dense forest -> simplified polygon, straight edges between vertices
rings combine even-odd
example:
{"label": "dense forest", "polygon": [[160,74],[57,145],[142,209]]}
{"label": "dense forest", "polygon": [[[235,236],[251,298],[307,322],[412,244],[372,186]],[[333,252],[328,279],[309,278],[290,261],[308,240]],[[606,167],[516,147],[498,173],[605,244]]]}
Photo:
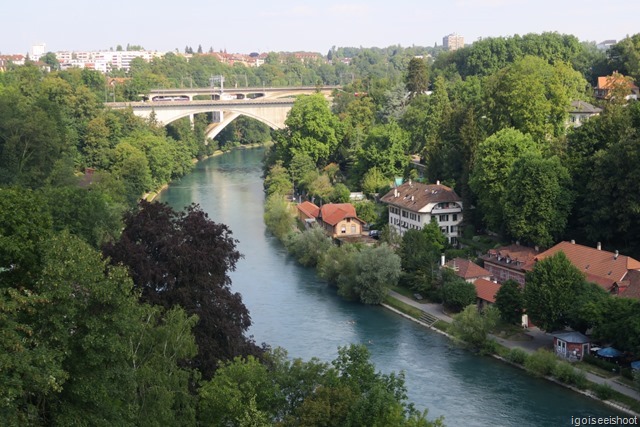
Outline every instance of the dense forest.
{"label": "dense forest", "polygon": [[[188,59],[172,53],[148,63],[136,59],[128,73],[114,72],[121,82],[110,88],[106,77],[92,70],[44,71],[33,62],[0,73],[0,417],[8,425],[439,425],[408,404],[402,375],[377,374],[364,347],[344,347],[332,363],[291,361],[280,350],[257,344],[244,335],[252,321],[238,294],[233,293],[228,275],[240,256],[231,230],[211,219],[195,205],[179,213],[162,204],[140,202],[142,196],[191,171],[194,161],[228,145],[275,141],[265,161],[267,208],[272,220],[285,211],[282,195],[300,194],[325,201],[343,201],[357,189],[369,195],[384,191],[394,177],[445,181],[463,196],[470,230],[487,229],[505,238],[546,247],[565,237],[608,246],[639,257],[640,177],[638,173],[640,105],[625,99],[629,85],[620,85],[608,99],[593,100],[594,79],[617,71],[630,79],[640,78],[640,34],[624,39],[605,53],[571,36],[550,33],[483,40],[452,53],[430,48],[332,48],[324,59],[305,63],[275,52],[258,68],[224,65],[205,53]],[[189,85],[207,87],[212,73],[256,86],[341,84],[330,105],[320,94],[299,98],[288,116],[286,129],[272,132],[246,118],[233,124],[215,141],[204,140],[208,115],[196,115],[194,128],[186,118],[164,126],[138,118],[129,110],[110,110],[102,105],[112,89],[115,100],[133,100],[150,88]],[[602,113],[576,129],[566,125],[570,103],[578,99],[600,105]],[[381,295],[364,288],[356,272],[343,279],[343,294],[376,303]],[[372,253],[334,254],[348,265],[356,258],[375,266],[378,258],[394,259],[383,244]],[[403,260],[406,280],[424,281],[426,257]],[[357,213],[373,222],[386,223],[374,201],[364,201]],[[418,157],[425,171],[422,177],[411,164],[411,154]],[[326,265],[326,278],[339,281],[336,270]],[[634,305],[624,306],[633,317]]]}

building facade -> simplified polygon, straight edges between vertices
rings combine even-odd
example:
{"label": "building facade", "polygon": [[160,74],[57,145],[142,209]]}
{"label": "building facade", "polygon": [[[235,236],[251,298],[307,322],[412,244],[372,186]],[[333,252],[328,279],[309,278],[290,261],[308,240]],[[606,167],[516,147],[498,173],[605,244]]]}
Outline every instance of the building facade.
{"label": "building facade", "polygon": [[443,37],[443,45],[446,50],[453,51],[464,47],[464,37],[454,33],[448,35]]}
{"label": "building facade", "polygon": [[380,199],[388,205],[389,215],[389,225],[402,235],[408,230],[413,229],[419,230],[431,222],[432,217],[436,219],[443,233],[451,244],[457,244],[460,233],[459,227],[463,220],[463,206],[462,199],[450,188],[439,183],[429,185],[410,181],[392,189]]}
{"label": "building facade", "polygon": [[535,258],[538,252],[534,249],[516,244],[511,245],[489,250],[486,254],[480,257],[484,263],[484,267],[499,283],[503,283],[508,280],[514,280],[524,287],[525,281],[526,265]]}

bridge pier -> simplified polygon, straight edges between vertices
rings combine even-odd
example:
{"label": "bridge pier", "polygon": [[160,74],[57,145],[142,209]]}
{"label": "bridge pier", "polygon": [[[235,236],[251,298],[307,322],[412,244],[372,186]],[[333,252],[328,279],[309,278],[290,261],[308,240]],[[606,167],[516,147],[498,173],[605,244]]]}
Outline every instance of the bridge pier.
{"label": "bridge pier", "polygon": [[192,131],[195,128],[194,115],[195,114],[189,114],[190,123]]}

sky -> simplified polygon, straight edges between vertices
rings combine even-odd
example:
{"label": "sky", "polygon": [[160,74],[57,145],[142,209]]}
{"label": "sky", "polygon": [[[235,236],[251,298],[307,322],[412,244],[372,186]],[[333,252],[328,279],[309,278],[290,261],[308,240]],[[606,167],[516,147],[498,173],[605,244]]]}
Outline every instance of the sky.
{"label": "sky", "polygon": [[232,53],[280,51],[311,51],[325,54],[333,47],[348,47],[427,46],[442,45],[442,37],[452,33],[463,35],[466,44],[481,38],[552,31],[574,35],[581,41],[619,40],[640,32],[640,0],[583,0],[579,2],[567,0],[344,0],[303,1],[285,0],[262,1],[160,0],[115,0],[100,2],[88,0],[1,0],[0,5],[0,54],[28,53],[32,45],[45,43],[47,51],[64,51],[107,50],[118,45],[142,45],[146,50],[167,51],[178,49],[183,52],[185,47],[222,50]]}

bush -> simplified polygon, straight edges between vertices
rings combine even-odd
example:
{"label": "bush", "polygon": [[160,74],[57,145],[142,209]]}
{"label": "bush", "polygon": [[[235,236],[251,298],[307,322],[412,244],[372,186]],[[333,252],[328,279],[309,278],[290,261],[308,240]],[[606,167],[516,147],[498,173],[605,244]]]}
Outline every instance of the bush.
{"label": "bush", "polygon": [[617,373],[621,372],[619,366],[611,362],[606,361],[591,355],[584,355],[583,361],[592,365],[596,366],[609,372],[613,372]]}
{"label": "bush", "polygon": [[528,359],[524,362],[524,366],[527,371],[537,376],[547,376],[551,375],[558,361],[555,354],[547,350],[540,349],[528,357]]}
{"label": "bush", "polygon": [[631,368],[620,368],[620,373],[623,377],[633,381],[634,380],[634,376],[633,372]]}
{"label": "bush", "polygon": [[444,305],[448,308],[457,312],[461,311],[464,308],[475,303],[476,299],[476,289],[474,285],[465,281],[464,279],[455,276],[444,283],[441,289],[441,294]]}
{"label": "bush", "polygon": [[529,354],[524,350],[520,348],[512,348],[506,358],[509,361],[516,364],[523,365],[529,357]]}
{"label": "bush", "polygon": [[575,370],[574,373],[573,384],[578,388],[583,390],[587,388],[589,383],[586,378],[584,371],[580,370]]}
{"label": "bush", "polygon": [[562,382],[567,384],[571,384],[573,379],[574,369],[572,365],[566,362],[561,361],[557,363],[553,369],[552,373],[554,377]]}
{"label": "bush", "polygon": [[607,384],[597,384],[593,386],[593,390],[598,398],[604,400],[610,399],[613,395],[614,393],[612,388]]}
{"label": "bush", "polygon": [[487,339],[484,343],[482,347],[479,352],[482,355],[489,355],[496,354],[498,351],[498,343],[495,341],[491,339]]}

